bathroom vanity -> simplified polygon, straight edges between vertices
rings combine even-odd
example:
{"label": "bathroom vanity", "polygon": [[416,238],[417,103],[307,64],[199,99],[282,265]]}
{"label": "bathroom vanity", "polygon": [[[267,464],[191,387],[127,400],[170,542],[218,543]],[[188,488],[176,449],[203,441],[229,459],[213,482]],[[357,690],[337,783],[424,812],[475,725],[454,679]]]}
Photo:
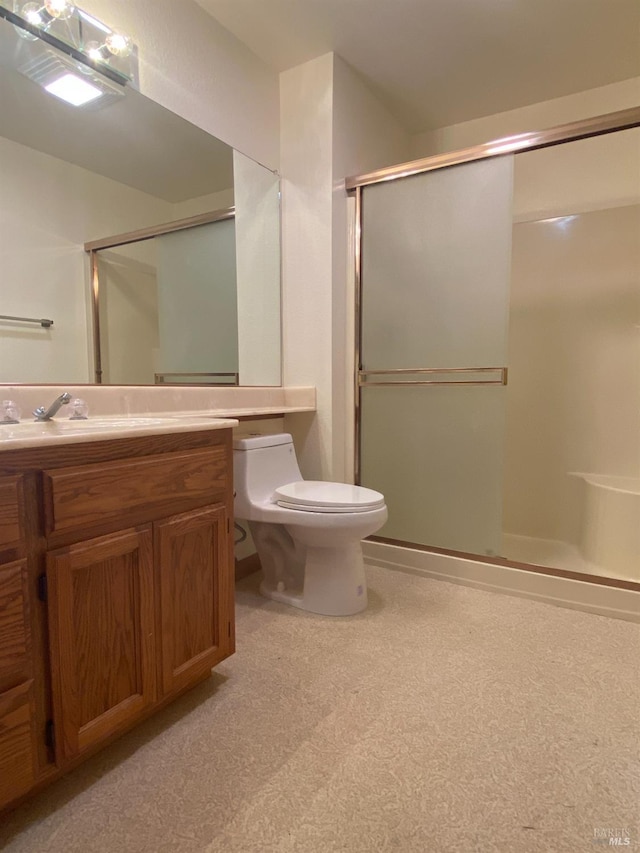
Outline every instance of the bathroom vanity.
{"label": "bathroom vanity", "polygon": [[210,674],[211,668],[234,652],[233,515],[231,428],[236,421],[209,421],[196,426],[185,425],[105,431],[78,428],[79,440],[49,427],[49,439],[20,441],[20,424],[16,429],[17,441],[0,441],[0,809],[49,782]]}

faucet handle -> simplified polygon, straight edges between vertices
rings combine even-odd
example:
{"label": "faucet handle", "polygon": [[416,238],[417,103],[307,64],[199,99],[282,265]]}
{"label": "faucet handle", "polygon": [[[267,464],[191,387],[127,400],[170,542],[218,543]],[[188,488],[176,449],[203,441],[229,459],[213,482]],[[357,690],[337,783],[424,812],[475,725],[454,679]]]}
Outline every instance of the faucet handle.
{"label": "faucet handle", "polygon": [[21,411],[15,401],[11,400],[3,400],[0,404],[0,422],[11,424],[19,423]]}
{"label": "faucet handle", "polygon": [[72,410],[69,419],[73,420],[88,419],[89,407],[85,400],[78,398],[74,398],[70,403]]}

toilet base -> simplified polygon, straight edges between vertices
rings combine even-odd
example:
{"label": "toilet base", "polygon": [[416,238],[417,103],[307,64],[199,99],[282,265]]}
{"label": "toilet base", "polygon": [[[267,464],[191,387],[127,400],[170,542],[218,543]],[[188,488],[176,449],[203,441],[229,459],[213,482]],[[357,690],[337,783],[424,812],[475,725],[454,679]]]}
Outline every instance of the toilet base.
{"label": "toilet base", "polygon": [[266,579],[261,583],[260,592],[266,597],[316,614],[332,616],[343,616],[354,615],[367,608],[367,590],[361,544],[357,541],[337,547],[330,548],[306,545],[304,563],[304,588],[302,592],[285,588],[285,584],[281,580],[274,588]]}

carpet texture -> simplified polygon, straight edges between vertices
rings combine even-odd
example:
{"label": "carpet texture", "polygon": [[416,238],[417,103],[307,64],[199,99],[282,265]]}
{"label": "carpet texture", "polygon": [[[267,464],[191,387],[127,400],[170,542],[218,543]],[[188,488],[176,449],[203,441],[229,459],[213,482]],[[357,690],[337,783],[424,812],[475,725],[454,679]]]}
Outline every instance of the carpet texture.
{"label": "carpet texture", "polygon": [[377,568],[368,568],[370,608],[358,616],[339,619],[312,615],[260,598],[255,574],[237,586],[237,654],[217,668],[211,679],[4,819],[0,839],[5,850],[28,853],[327,853],[424,853],[451,850],[473,853],[577,853],[609,847],[608,833],[631,839],[624,849],[640,848],[640,628],[634,624]]}

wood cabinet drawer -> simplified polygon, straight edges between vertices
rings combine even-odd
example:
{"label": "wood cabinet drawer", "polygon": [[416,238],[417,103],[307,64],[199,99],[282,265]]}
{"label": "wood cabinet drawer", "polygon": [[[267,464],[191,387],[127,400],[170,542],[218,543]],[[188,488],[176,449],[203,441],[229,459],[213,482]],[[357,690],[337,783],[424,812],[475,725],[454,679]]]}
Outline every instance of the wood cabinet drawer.
{"label": "wood cabinet drawer", "polygon": [[35,781],[35,757],[33,719],[34,710],[32,682],[28,682],[0,695],[0,808],[28,791]]}
{"label": "wood cabinet drawer", "polygon": [[17,476],[0,477],[0,549],[16,546],[20,544],[23,535],[21,519],[22,491],[22,478]]}
{"label": "wood cabinet drawer", "polygon": [[129,523],[138,523],[151,513],[171,512],[171,504],[195,501],[214,502],[226,488],[228,471],[225,448],[221,447],[97,464],[43,471],[45,514],[47,534],[79,528],[105,524],[123,518]]}
{"label": "wood cabinet drawer", "polygon": [[0,566],[0,692],[26,680],[30,674],[30,631],[29,627],[26,560],[22,560]]}

